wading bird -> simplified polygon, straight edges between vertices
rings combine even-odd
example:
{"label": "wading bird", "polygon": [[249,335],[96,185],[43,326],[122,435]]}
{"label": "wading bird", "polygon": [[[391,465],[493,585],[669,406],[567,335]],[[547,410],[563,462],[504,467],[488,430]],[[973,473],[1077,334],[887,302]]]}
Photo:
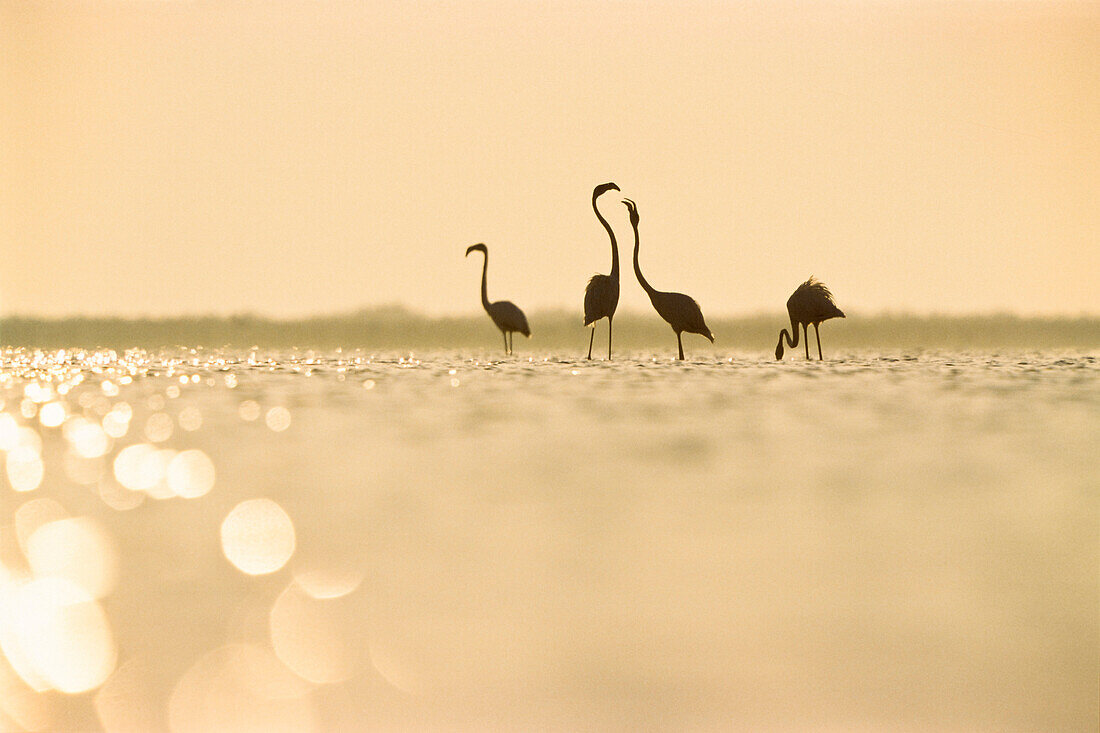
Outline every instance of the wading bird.
{"label": "wading bird", "polygon": [[634,246],[633,263],[636,276],[658,314],[670,325],[676,334],[678,346],[678,359],[685,360],[681,334],[685,332],[699,334],[714,342],[714,335],[707,326],[700,308],[696,302],[688,296],[680,293],[658,291],[649,285],[642,274],[639,265],[639,235],[638,231],[639,217],[636,205],[632,200],[627,199],[623,200],[629,212],[631,224],[634,230]]}
{"label": "wading bird", "polygon": [[608,360],[612,359],[612,320],[617,307],[620,292],[619,279],[619,259],[614,231],[597,209],[597,197],[610,190],[619,191],[618,186],[611,181],[597,186],[592,192],[592,207],[596,216],[607,232],[610,238],[612,254],[612,262],[610,275],[596,274],[589,281],[586,287],[584,301],[584,326],[591,326],[590,344],[587,358],[591,360],[595,328],[595,322],[605,317],[608,319]]}
{"label": "wading bird", "polygon": [[798,325],[802,326],[805,345],[806,359],[810,358],[808,347],[808,325],[812,324],[815,329],[820,361],[822,357],[818,326],[821,322],[835,317],[844,318],[845,314],[835,305],[831,292],[825,285],[811,276],[806,282],[802,283],[790,297],[786,304],[791,323],[793,340],[786,329],[781,330],[775,354],[777,360],[781,360],[784,353],[784,338],[789,348],[795,349],[799,342],[799,334]]}
{"label": "wading bird", "polygon": [[481,298],[483,306],[496,326],[503,332],[506,354],[512,354],[512,334],[519,331],[526,337],[530,337],[530,332],[526,318],[522,311],[510,301],[502,301],[490,302],[487,297],[487,262],[488,256],[486,244],[478,243],[467,248],[466,256],[475,251],[481,251],[484,255],[484,260],[481,284]]}

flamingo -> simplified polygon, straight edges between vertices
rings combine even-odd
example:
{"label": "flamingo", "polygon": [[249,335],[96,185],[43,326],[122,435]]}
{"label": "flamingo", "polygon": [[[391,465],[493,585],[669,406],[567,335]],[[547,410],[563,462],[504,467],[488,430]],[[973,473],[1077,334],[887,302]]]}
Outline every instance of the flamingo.
{"label": "flamingo", "polygon": [[707,326],[700,308],[694,299],[684,294],[672,292],[661,292],[650,286],[641,273],[638,257],[639,249],[639,240],[638,225],[640,220],[636,205],[632,200],[626,199],[622,201],[628,209],[635,238],[633,262],[636,276],[658,314],[670,325],[676,334],[680,360],[685,360],[682,344],[682,332],[699,334],[714,342],[714,335]]}
{"label": "flamingo", "polygon": [[823,359],[820,346],[819,323],[835,317],[845,318],[845,314],[835,305],[831,292],[825,285],[811,276],[808,280],[801,284],[790,297],[786,304],[791,323],[793,339],[785,328],[781,330],[775,354],[777,360],[781,360],[784,352],[784,338],[791,349],[796,348],[799,342],[798,324],[802,326],[805,345],[806,359],[810,358],[808,347],[808,325],[814,325],[819,353],[819,360]]}
{"label": "flamingo", "polygon": [[484,260],[481,284],[481,298],[483,306],[496,326],[501,330],[504,338],[506,354],[512,354],[511,335],[515,332],[521,332],[526,338],[531,336],[525,314],[515,305],[509,301],[502,301],[490,302],[487,297],[487,262],[488,258],[487,247],[484,243],[478,243],[467,248],[465,257],[476,250],[484,253]]}
{"label": "flamingo", "polygon": [[586,287],[584,302],[584,326],[592,326],[587,359],[591,359],[595,328],[595,321],[605,317],[609,320],[608,353],[608,360],[612,360],[612,319],[617,307],[619,296],[619,262],[616,239],[612,228],[598,210],[596,202],[600,195],[610,190],[619,191],[619,187],[612,181],[598,186],[592,192],[592,207],[596,216],[607,232],[611,240],[612,262],[610,275],[597,274],[592,276]]}

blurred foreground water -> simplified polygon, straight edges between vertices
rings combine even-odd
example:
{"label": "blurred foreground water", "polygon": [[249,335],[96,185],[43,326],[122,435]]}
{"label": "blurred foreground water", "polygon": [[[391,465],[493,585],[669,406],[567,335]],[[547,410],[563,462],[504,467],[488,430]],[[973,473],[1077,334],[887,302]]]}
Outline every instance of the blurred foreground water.
{"label": "blurred foreground water", "polygon": [[851,352],[821,364],[726,355],[682,364],[640,353],[607,364],[539,355],[505,360],[457,353],[197,351],[45,352],[19,349],[0,355],[0,450],[5,466],[0,511],[0,729],[141,731],[518,730],[775,730],[1083,731],[1097,729],[1100,630],[1100,358],[1082,353],[927,354],[882,358]]}

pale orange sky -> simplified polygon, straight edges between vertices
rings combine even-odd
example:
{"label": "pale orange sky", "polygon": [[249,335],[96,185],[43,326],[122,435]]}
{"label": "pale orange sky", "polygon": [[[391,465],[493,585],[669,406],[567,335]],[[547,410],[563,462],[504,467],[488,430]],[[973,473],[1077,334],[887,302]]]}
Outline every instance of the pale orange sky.
{"label": "pale orange sky", "polygon": [[[654,287],[690,293],[712,315],[780,310],[791,291],[812,272],[831,286],[841,307],[851,311],[1075,313],[1100,312],[1100,3],[1002,2],[447,2],[23,2],[0,0],[0,313],[162,315],[248,311],[285,316],[400,302],[429,313],[476,312],[480,261],[462,259],[467,245],[484,240],[490,247],[489,297],[511,299],[524,308],[581,308],[586,279],[609,268],[609,243],[588,205],[592,186],[613,179],[640,206],[643,270]],[[630,270],[631,231],[617,194],[600,200],[618,232],[625,271],[621,309],[650,307]]]}

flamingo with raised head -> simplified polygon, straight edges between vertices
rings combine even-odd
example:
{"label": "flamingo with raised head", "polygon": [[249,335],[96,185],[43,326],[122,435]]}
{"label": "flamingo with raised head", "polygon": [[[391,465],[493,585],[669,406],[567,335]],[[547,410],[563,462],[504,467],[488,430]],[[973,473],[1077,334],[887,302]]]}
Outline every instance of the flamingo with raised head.
{"label": "flamingo with raised head", "polygon": [[587,358],[591,360],[595,328],[595,322],[606,317],[608,321],[608,360],[612,360],[612,320],[617,307],[620,292],[619,277],[619,260],[616,239],[613,229],[601,214],[597,206],[597,197],[610,190],[619,191],[619,187],[612,181],[598,186],[592,192],[592,207],[596,216],[609,235],[612,254],[612,262],[610,275],[598,274],[592,276],[586,287],[584,301],[584,326],[591,326],[590,344]]}
{"label": "flamingo with raised head", "polygon": [[685,360],[681,337],[683,332],[699,334],[714,342],[714,335],[706,324],[700,308],[695,300],[682,293],[657,291],[643,277],[639,265],[639,237],[638,226],[640,218],[635,203],[628,198],[622,201],[627,207],[634,232],[634,244],[633,263],[636,276],[658,314],[670,325],[676,334],[678,346],[678,359]]}

